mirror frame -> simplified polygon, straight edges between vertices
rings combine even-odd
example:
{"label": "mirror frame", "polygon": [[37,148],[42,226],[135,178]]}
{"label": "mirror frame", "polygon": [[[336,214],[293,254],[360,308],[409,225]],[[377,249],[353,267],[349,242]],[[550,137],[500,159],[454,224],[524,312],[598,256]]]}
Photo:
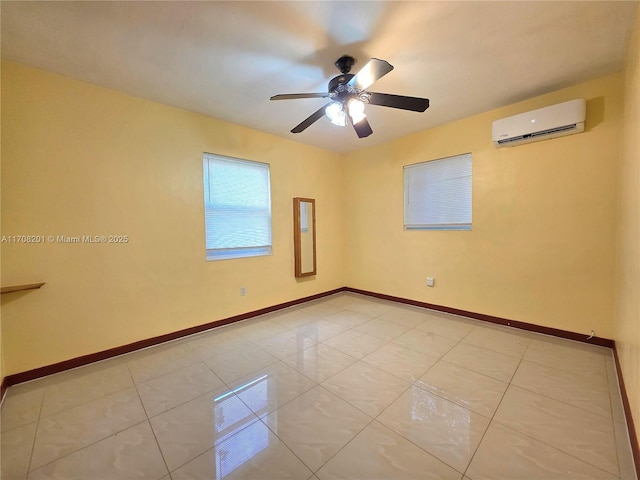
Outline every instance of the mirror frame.
{"label": "mirror frame", "polygon": [[[294,222],[294,252],[295,274],[296,278],[312,276],[316,275],[316,227],[315,204],[315,199],[299,197],[295,197],[293,200]],[[301,230],[300,205],[304,202],[311,203],[311,214],[308,220],[309,224],[312,228],[313,260],[313,267],[312,271],[304,272],[302,270],[302,245]]]}

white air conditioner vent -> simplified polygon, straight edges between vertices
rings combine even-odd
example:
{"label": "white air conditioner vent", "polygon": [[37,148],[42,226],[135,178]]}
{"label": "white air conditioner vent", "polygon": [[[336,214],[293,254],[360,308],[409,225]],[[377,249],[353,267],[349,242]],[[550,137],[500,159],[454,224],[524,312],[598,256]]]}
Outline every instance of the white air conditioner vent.
{"label": "white air conditioner vent", "polygon": [[529,142],[533,141],[537,137],[547,137],[553,134],[558,133],[569,134],[565,132],[570,132],[577,129],[577,124],[568,125],[554,128],[532,133],[509,138],[500,140],[497,142],[500,146],[511,142],[526,143],[527,139]]}
{"label": "white air conditioner vent", "polygon": [[517,145],[583,132],[586,113],[586,99],[578,99],[516,115],[492,122],[492,140],[497,147]]}

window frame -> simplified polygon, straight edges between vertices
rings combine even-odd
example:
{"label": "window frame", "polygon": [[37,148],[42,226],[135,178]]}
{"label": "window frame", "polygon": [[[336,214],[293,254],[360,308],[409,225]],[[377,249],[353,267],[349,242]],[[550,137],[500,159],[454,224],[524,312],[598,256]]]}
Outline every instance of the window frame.
{"label": "window frame", "polygon": [[[238,158],[211,153],[203,152],[203,163],[204,236],[205,243],[206,261],[214,261],[238,258],[243,258],[272,255],[273,245],[271,179],[270,164],[263,162]],[[213,220],[214,216],[208,213],[209,209],[213,208],[213,204],[207,197],[213,185],[210,176],[210,162],[218,160],[228,164],[233,163],[240,165],[257,167],[266,169],[266,186],[262,184],[262,188],[266,188],[266,193],[268,197],[268,205],[266,206],[268,219],[268,245],[235,246],[216,248],[207,248],[209,243],[209,236],[213,228],[208,223]]]}
{"label": "window frame", "polygon": [[[403,224],[405,230],[472,231],[473,203],[473,160],[471,152],[440,158],[403,166],[403,203],[404,211]],[[465,179],[468,175],[468,186],[459,189],[455,198],[464,200],[463,208],[454,209],[449,205],[444,207],[449,209],[444,211],[439,210],[435,216],[428,211],[422,203],[422,207],[411,208],[411,197],[416,197],[415,192],[416,187],[411,188],[418,175],[422,176],[423,185],[430,182],[425,178],[437,168],[441,166],[440,171],[444,162],[461,162],[468,163],[468,173],[460,168],[460,173],[465,173]],[[425,222],[411,222],[407,220],[415,220],[417,216],[430,217],[446,216],[453,220],[457,217],[462,216],[469,219],[466,221],[435,221],[431,223]],[[432,183],[441,188],[444,181],[440,180]],[[445,202],[446,198],[436,195],[438,202]],[[419,196],[425,197],[424,190],[417,192]],[[413,173],[414,178],[410,178]],[[450,180],[454,177],[446,179]]]}

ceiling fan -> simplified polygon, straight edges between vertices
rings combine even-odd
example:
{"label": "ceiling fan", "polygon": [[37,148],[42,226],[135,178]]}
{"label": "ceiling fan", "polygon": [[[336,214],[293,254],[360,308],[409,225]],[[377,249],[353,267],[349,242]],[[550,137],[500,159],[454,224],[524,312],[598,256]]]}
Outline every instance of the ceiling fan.
{"label": "ceiling fan", "polygon": [[364,112],[365,104],[377,105],[419,112],[424,112],[429,106],[429,100],[425,98],[412,97],[382,93],[370,92],[365,90],[375,82],[395,68],[386,61],[375,58],[370,59],[356,75],[349,73],[356,61],[352,56],[344,55],[335,62],[336,67],[340,70],[341,74],[331,79],[328,85],[328,93],[318,93],[279,94],[271,97],[270,100],[279,100],[309,98],[331,98],[330,102],[319,109],[291,130],[292,133],[300,133],[325,115],[336,125],[345,126],[348,122],[352,125],[359,138],[367,137],[373,132]]}

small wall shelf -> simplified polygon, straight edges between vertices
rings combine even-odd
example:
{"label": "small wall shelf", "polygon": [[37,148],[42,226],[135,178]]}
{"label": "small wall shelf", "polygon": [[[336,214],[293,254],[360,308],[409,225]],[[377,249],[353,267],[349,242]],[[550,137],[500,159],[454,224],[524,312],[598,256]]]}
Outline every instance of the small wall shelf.
{"label": "small wall shelf", "polygon": [[37,283],[19,285],[3,287],[0,288],[0,293],[2,294],[22,291],[38,289],[43,286],[45,282]]}

